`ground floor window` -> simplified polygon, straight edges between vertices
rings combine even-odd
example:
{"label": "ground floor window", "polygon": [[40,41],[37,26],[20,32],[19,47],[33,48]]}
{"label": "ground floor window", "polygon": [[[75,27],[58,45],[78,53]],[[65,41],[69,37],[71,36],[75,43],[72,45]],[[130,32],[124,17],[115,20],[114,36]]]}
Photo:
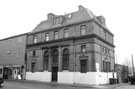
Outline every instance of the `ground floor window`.
{"label": "ground floor window", "polygon": [[106,72],[110,72],[111,71],[111,67],[110,62],[103,61],[103,71]]}
{"label": "ground floor window", "polygon": [[87,71],[87,60],[81,60],[80,63],[80,68],[81,66],[80,71],[82,73],[86,73]]}
{"label": "ground floor window", "polygon": [[48,70],[48,62],[49,56],[45,56],[44,59],[44,65],[43,63],[44,70]]}
{"label": "ground floor window", "polygon": [[49,62],[48,64],[49,56],[49,51],[45,51],[44,54],[43,67],[44,70],[48,70],[48,66]]}
{"label": "ground floor window", "polygon": [[69,50],[67,48],[63,50],[63,70],[69,70]]}
{"label": "ground floor window", "polygon": [[31,72],[35,72],[36,70],[36,62],[32,62],[31,67]]}

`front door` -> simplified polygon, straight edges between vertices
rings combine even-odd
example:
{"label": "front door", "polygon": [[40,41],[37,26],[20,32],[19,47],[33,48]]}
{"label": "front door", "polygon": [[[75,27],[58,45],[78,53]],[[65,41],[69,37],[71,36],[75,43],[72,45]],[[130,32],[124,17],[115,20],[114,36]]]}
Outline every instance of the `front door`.
{"label": "front door", "polygon": [[58,69],[58,67],[52,67],[52,81],[57,81]]}

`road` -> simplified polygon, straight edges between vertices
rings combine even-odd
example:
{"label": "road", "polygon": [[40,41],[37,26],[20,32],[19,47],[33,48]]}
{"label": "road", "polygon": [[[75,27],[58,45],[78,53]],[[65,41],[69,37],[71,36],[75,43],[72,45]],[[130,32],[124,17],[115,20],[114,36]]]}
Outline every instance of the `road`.
{"label": "road", "polygon": [[123,86],[121,86],[114,89],[135,89],[135,85],[129,85],[131,84]]}
{"label": "road", "polygon": [[0,89],[100,89],[98,88],[85,88],[79,87],[67,86],[63,86],[48,84],[39,83],[25,82],[11,81],[5,81],[1,88]]}
{"label": "road", "polygon": [[24,82],[20,81],[5,81],[3,85],[2,84],[2,88],[1,86],[0,89],[135,89],[135,85],[128,84],[124,84],[124,85],[118,87],[112,88],[108,86],[97,86],[89,88],[87,87],[88,88],[81,87],[67,86],[63,86],[65,85],[61,86],[57,84],[52,84],[40,83],[30,82],[26,82],[22,81]]}

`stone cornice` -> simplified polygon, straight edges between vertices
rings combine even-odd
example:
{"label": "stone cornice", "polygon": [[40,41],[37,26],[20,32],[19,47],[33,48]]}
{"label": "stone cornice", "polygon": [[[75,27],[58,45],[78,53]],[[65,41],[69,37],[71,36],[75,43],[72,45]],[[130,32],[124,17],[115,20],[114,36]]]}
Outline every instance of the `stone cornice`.
{"label": "stone cornice", "polygon": [[[91,35],[87,35],[75,37],[64,38],[60,39],[47,41],[35,43],[36,44],[27,44],[27,47],[33,47],[46,44],[50,44],[51,42],[51,44],[59,42],[70,41],[74,42],[75,41],[80,39],[89,38],[96,38],[111,46],[111,47],[115,47],[114,44],[111,43],[105,40],[99,36],[95,34],[89,34]],[[61,46],[64,44],[61,45],[60,43],[59,46]]]}

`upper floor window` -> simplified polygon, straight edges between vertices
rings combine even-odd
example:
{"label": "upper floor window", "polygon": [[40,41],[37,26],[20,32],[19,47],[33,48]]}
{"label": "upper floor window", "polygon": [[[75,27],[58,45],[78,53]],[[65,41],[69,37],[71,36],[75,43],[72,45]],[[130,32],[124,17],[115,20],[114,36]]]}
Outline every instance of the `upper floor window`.
{"label": "upper floor window", "polygon": [[54,39],[58,39],[58,32],[56,30],[54,33]]}
{"label": "upper floor window", "polygon": [[36,43],[37,43],[37,35],[34,35],[33,38],[33,42]]}
{"label": "upper floor window", "polygon": [[66,29],[64,31],[64,36],[65,38],[69,37],[69,31],[70,30]]}
{"label": "upper floor window", "polygon": [[36,51],[34,49],[33,54],[33,56],[36,56]]}
{"label": "upper floor window", "polygon": [[81,33],[81,35],[86,35],[86,25],[84,25],[80,27]]}
{"label": "upper floor window", "polygon": [[106,41],[106,32],[104,30],[104,38]]}
{"label": "upper floor window", "polygon": [[49,33],[46,33],[45,36],[45,41],[49,41]]}
{"label": "upper floor window", "polygon": [[82,45],[81,48],[81,52],[86,52],[86,45]]}

